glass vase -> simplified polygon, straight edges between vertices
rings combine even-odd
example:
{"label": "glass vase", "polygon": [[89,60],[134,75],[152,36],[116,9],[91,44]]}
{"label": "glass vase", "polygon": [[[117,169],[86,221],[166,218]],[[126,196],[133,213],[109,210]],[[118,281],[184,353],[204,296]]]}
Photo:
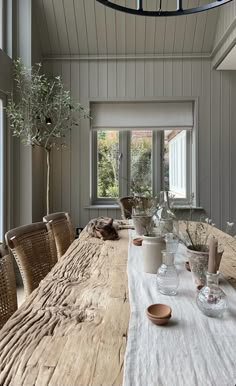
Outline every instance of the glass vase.
{"label": "glass vase", "polygon": [[165,295],[176,295],[179,282],[178,274],[174,264],[174,253],[163,250],[162,253],[162,261],[163,261],[160,267],[157,272],[157,282],[158,288],[161,293]]}
{"label": "glass vase", "polygon": [[206,284],[199,292],[196,299],[197,305],[200,310],[206,315],[210,317],[222,317],[224,313],[228,307],[228,303],[226,295],[223,291],[219,286],[219,272],[215,273],[217,274],[207,272],[206,276],[207,280]]}
{"label": "glass vase", "polygon": [[173,232],[173,225],[174,221],[176,218],[174,213],[173,212],[170,208],[169,199],[169,191],[161,191],[160,194],[160,199],[158,208],[157,213],[157,224],[156,224],[159,228],[162,235]]}

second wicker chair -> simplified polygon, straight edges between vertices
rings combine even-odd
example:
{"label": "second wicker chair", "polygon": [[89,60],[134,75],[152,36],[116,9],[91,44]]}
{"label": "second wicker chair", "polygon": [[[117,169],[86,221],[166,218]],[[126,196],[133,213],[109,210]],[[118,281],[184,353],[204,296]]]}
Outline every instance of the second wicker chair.
{"label": "second wicker chair", "polygon": [[0,245],[0,330],[2,327],[10,317],[17,309],[17,301],[16,282],[14,270],[13,265],[12,257],[4,247]]}
{"label": "second wicker chair", "polygon": [[40,282],[47,274],[55,264],[57,262],[57,258],[55,242],[50,225],[43,222],[39,222],[19,227],[9,231],[6,234],[6,241],[14,256],[18,265],[23,280],[25,295],[27,296],[38,286]]}
{"label": "second wicker chair", "polygon": [[69,214],[65,212],[58,212],[43,217],[43,221],[47,222],[51,224],[56,244],[57,254],[58,259],[64,254],[75,238],[75,236],[72,223]]}

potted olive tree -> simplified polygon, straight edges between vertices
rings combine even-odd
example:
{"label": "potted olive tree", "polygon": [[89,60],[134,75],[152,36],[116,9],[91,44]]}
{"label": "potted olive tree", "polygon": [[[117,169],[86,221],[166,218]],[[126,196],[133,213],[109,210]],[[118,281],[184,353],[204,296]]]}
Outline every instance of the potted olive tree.
{"label": "potted olive tree", "polygon": [[70,92],[65,89],[60,76],[57,76],[51,79],[41,73],[41,64],[39,63],[31,68],[26,68],[22,63],[20,58],[14,62],[14,79],[15,83],[14,92],[8,103],[6,109],[13,135],[20,138],[21,142],[26,145],[38,146],[44,149],[46,153],[47,163],[47,189],[46,193],[47,215],[50,211],[50,204],[49,200],[50,192],[50,157],[52,149],[55,145],[62,145],[62,141],[66,134],[74,125],[79,125],[80,118],[89,118],[88,111],[82,107],[79,103],[74,103],[71,99]]}

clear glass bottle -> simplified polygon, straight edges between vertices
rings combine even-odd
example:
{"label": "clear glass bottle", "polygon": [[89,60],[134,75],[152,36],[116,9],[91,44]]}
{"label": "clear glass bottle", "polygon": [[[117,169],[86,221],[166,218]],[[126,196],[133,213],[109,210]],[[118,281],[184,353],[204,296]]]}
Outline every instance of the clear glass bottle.
{"label": "clear glass bottle", "polygon": [[162,264],[158,270],[157,273],[157,283],[159,291],[163,294],[168,295],[176,295],[179,282],[178,274],[176,268],[174,264],[174,253],[163,250],[162,253]]}
{"label": "clear glass bottle", "polygon": [[160,200],[159,205],[157,211],[157,225],[163,235],[167,233],[169,233],[173,231],[173,223],[176,218],[174,213],[173,212],[170,208],[169,199],[169,191],[161,191],[160,194]]}
{"label": "clear glass bottle", "polygon": [[223,291],[219,286],[219,272],[215,273],[216,274],[207,272],[206,276],[207,278],[207,283],[199,292],[196,299],[197,304],[199,309],[206,315],[210,317],[222,317],[224,313],[228,307],[228,303],[226,295]]}

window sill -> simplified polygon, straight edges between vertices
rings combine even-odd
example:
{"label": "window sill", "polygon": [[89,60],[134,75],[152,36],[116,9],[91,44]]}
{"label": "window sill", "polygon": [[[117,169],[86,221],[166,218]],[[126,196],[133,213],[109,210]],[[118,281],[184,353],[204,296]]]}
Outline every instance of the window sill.
{"label": "window sill", "polygon": [[90,205],[85,207],[84,209],[119,209],[120,207],[119,205],[113,204],[102,204],[98,205]]}
{"label": "window sill", "polygon": [[190,210],[201,210],[201,211],[205,209],[202,207],[193,206],[191,207],[187,205],[181,205],[175,204],[177,205],[173,205],[173,209],[177,209]]}

